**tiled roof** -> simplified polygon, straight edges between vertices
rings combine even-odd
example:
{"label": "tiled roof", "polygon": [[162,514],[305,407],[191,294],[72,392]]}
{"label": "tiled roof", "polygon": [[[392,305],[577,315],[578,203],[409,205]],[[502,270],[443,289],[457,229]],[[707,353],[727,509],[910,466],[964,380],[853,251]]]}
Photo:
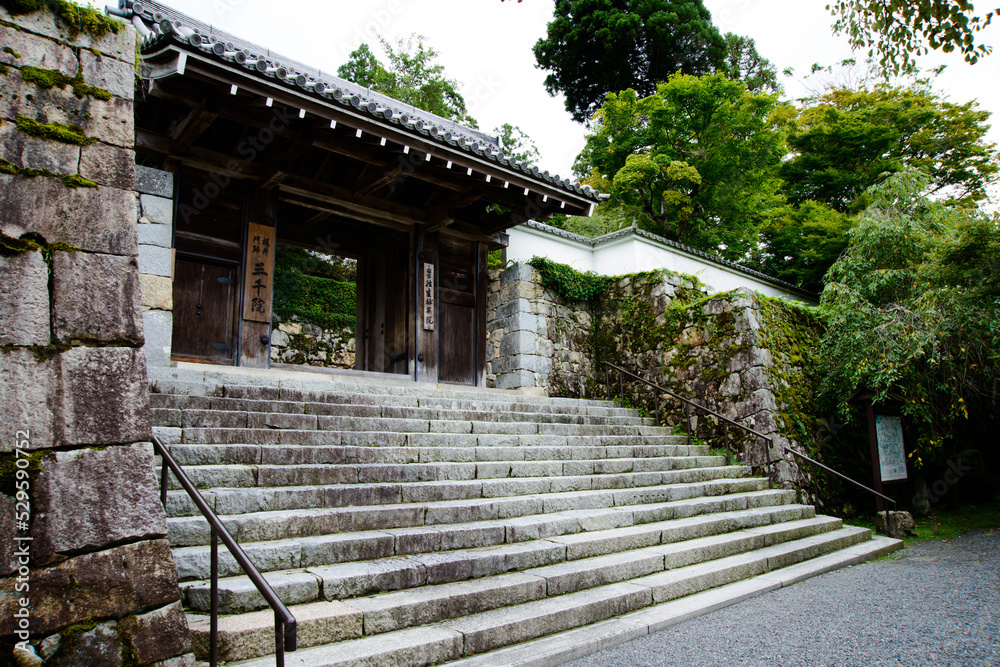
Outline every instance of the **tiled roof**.
{"label": "tiled roof", "polygon": [[530,220],[522,225],[551,235],[560,237],[595,248],[599,246],[621,238],[633,235],[661,244],[671,247],[683,252],[754,278],[809,297],[815,299],[818,295],[787,282],[773,277],[756,270],[745,267],[737,263],[692,247],[670,240],[638,228],[634,225],[595,238],[591,238],[577,234],[536,221]]}
{"label": "tiled roof", "polygon": [[131,21],[144,35],[141,47],[142,53],[150,53],[167,44],[174,44],[198,51],[213,59],[240,67],[250,75],[306,93],[330,106],[340,105],[368,115],[373,120],[492,161],[501,167],[593,201],[599,201],[599,193],[589,186],[555,175],[505,154],[497,138],[447,119],[419,109],[346,80],[283,57],[267,49],[219,30],[157,2],[120,0],[118,10],[108,9],[109,13]]}

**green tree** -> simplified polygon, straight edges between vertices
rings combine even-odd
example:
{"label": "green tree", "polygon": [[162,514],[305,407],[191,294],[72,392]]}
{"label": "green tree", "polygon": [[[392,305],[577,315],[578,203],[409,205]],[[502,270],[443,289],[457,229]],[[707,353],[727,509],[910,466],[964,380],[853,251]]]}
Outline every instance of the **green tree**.
{"label": "green tree", "polygon": [[878,55],[884,70],[898,75],[913,70],[914,56],[926,54],[932,49],[939,49],[946,53],[958,50],[968,63],[976,63],[979,58],[992,52],[990,47],[976,43],[977,33],[991,23],[993,15],[1000,15],[1000,9],[989,11],[980,17],[975,14],[971,0],[923,0],[919,2],[908,0],[837,0],[826,5],[835,17],[834,29],[835,33],[846,33],[854,49],[868,49],[868,56]]}
{"label": "green tree", "polygon": [[846,399],[859,384],[872,387],[880,398],[893,391],[906,398],[902,413],[907,417],[918,466],[924,457],[948,452],[954,438],[997,412],[996,378],[1000,375],[1000,241],[999,217],[990,217],[972,208],[949,206],[926,198],[927,177],[915,169],[904,169],[868,191],[870,203],[849,235],[850,246],[829,271],[821,302],[828,326],[821,345],[821,391],[847,415]]}
{"label": "green tree", "polygon": [[610,204],[631,216],[640,226],[680,242],[736,260],[744,259],[756,244],[758,228],[780,207],[776,170],[785,150],[782,134],[771,126],[771,116],[776,108],[776,96],[748,92],[744,84],[719,74],[697,77],[677,73],[659,86],[656,94],[641,99],[633,89],[610,95],[595,117],[591,132],[574,168],[592,184],[611,193]]}
{"label": "green tree", "polygon": [[511,156],[521,162],[532,164],[538,160],[540,155],[535,142],[519,127],[509,123],[505,123],[492,131],[497,135],[501,147],[507,155]]}
{"label": "green tree", "polygon": [[695,76],[713,72],[724,62],[727,44],[724,37],[712,23],[710,14],[700,0],[558,0],[546,36],[534,45],[537,67],[550,71],[544,82],[549,94],[565,93],[567,109],[579,123],[586,121],[603,102],[606,94],[632,88],[642,97],[655,93],[657,84],[678,71]]}
{"label": "green tree", "polygon": [[915,84],[909,87],[892,87],[884,84],[868,89],[833,88],[801,110],[789,123],[788,142],[794,156],[782,165],[780,173],[785,182],[784,192],[792,204],[814,199],[842,212],[855,212],[864,207],[863,193],[887,174],[905,167],[917,167],[930,175],[929,192],[965,203],[980,201],[986,197],[986,189],[1000,170],[996,146],[985,141],[990,113],[978,109],[976,103],[954,104]]}
{"label": "green tree", "polygon": [[351,53],[349,61],[338,69],[337,75],[415,107],[472,127],[478,127],[477,121],[469,115],[464,97],[459,92],[460,82],[446,77],[443,65],[435,61],[439,54],[436,50],[425,45],[426,38],[419,35],[412,35],[405,40],[401,38],[393,45],[383,38],[379,37],[380,44],[386,55],[387,63],[382,63],[365,43]]}
{"label": "green tree", "polygon": [[851,218],[821,203],[808,200],[797,206],[788,206],[782,213],[766,223],[760,231],[760,248],[751,266],[767,274],[818,294],[823,290],[823,279],[825,274],[847,246]]}

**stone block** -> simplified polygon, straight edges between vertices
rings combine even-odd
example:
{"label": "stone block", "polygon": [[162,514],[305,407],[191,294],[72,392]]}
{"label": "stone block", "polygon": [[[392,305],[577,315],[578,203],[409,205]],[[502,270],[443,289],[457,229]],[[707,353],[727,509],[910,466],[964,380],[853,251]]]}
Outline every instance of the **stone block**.
{"label": "stone block", "polygon": [[119,60],[100,53],[96,54],[86,49],[80,49],[80,68],[83,73],[84,81],[92,86],[109,91],[114,96],[130,100],[133,96],[136,74],[134,61],[130,63]]}
{"label": "stone block", "polygon": [[547,335],[547,325],[546,318],[538,315],[534,315],[522,312],[511,315],[508,320],[507,328],[509,332],[526,331],[534,333],[543,336]]}
{"label": "stone block", "polygon": [[139,278],[141,295],[141,306],[144,311],[151,309],[168,311],[172,311],[172,281],[169,277],[140,274]]}
{"label": "stone block", "polygon": [[162,276],[170,278],[172,274],[173,252],[169,247],[163,247],[151,245],[139,245],[138,262],[139,272],[143,274]]}
{"label": "stone block", "polygon": [[33,485],[32,559],[35,565],[46,565],[63,559],[66,554],[94,551],[108,544],[163,537],[166,533],[165,514],[158,498],[158,485],[154,471],[152,444],[138,443],[130,446],[116,446],[98,450],[94,449],[55,452],[44,457]]}
{"label": "stone block", "polygon": [[[58,357],[37,361],[31,351],[26,349],[17,349],[7,352],[0,351],[0,377],[4,378],[0,385],[0,413],[4,418],[6,430],[3,436],[2,449],[9,452],[13,449],[12,439],[16,436],[28,443],[22,448],[30,450],[49,448],[54,445],[56,424],[55,419],[59,361]],[[27,431],[27,437],[23,437],[18,431]]]}
{"label": "stone block", "polygon": [[0,88],[0,117],[13,121],[20,115],[28,116],[40,122],[57,122],[80,127],[85,135],[107,143],[127,148],[134,148],[134,119],[132,102],[118,97],[102,100],[89,96],[77,98],[70,87],[60,88],[43,88],[32,82],[24,82],[20,70],[12,69],[4,76],[4,86]]}
{"label": "stone block", "polygon": [[[50,11],[44,10],[13,16],[4,8],[0,6],[0,20],[17,25],[29,33],[33,33],[60,42],[69,40],[70,44],[88,49],[92,48],[126,62],[134,62],[135,32],[127,24],[117,33],[110,33],[100,38],[95,38],[83,32],[70,39],[67,27],[57,20]],[[34,35],[29,35],[33,40],[38,38]]]}
{"label": "stone block", "polygon": [[36,138],[21,132],[14,123],[0,121],[0,157],[19,167],[48,170],[54,173],[64,173],[75,174],[79,171],[81,147],[52,140]]}
{"label": "stone block", "polygon": [[17,533],[15,524],[16,504],[15,498],[4,494],[0,494],[0,539],[4,540],[0,547],[0,577],[7,577],[18,570],[18,558],[15,553],[21,546],[13,540]]}
{"label": "stone block", "polygon": [[508,318],[517,313],[531,313],[531,304],[527,299],[519,298],[503,304],[496,308],[496,319],[500,320]]}
{"label": "stone block", "polygon": [[530,265],[519,263],[503,271],[500,275],[500,284],[503,286],[515,282],[521,281],[528,282],[532,282],[534,269]]}
{"label": "stone block", "polygon": [[51,657],[45,661],[45,665],[51,665],[57,667],[76,667],[80,665],[100,665],[108,667],[122,667],[124,663],[122,649],[122,642],[119,634],[117,622],[112,621],[99,624],[93,627],[59,635],[59,645]]}
{"label": "stone block", "polygon": [[525,370],[517,370],[513,372],[501,374],[496,377],[496,388],[501,389],[515,389],[527,387],[538,387],[534,374]]}
{"label": "stone block", "polygon": [[172,200],[174,192],[174,176],[172,173],[149,167],[140,165],[135,165],[135,172],[136,176],[135,189],[139,193]]}
{"label": "stone block", "polygon": [[549,374],[552,370],[552,363],[551,358],[535,355],[514,355],[511,362],[513,370],[526,370],[545,375]]}
{"label": "stone block", "polygon": [[50,341],[50,324],[48,278],[48,267],[41,252],[23,252],[9,257],[0,256],[0,345],[48,345]]}
{"label": "stone block", "polygon": [[184,655],[173,658],[167,660],[154,663],[149,667],[197,667],[198,664],[195,656],[192,652]]}
{"label": "stone block", "polygon": [[[529,331],[516,331],[506,334],[501,342],[499,354],[503,356],[521,354],[537,354],[542,353],[543,346],[541,337],[536,333]],[[545,356],[551,356],[551,351],[550,354]]]}
{"label": "stone block", "polygon": [[152,223],[149,224],[141,223],[137,225],[138,241],[140,245],[150,245],[168,248],[172,247],[172,226],[168,224]]}
{"label": "stone block", "polygon": [[145,218],[149,223],[157,223],[169,225],[173,223],[173,215],[174,207],[172,198],[156,196],[147,194],[140,194],[139,200],[141,217]]}
{"label": "stone block", "polygon": [[53,255],[52,277],[53,289],[53,334],[58,341],[65,343],[72,341],[91,341],[132,345],[143,345],[140,303],[141,294],[135,258],[112,255],[57,251]]}
{"label": "stone block", "polygon": [[[180,596],[175,567],[172,560],[169,543],[165,539],[130,544],[99,552],[77,556],[52,567],[33,570],[31,583],[32,615],[32,634],[48,635],[74,624],[87,623],[101,619],[128,616],[176,602]],[[0,581],[0,635],[10,635],[16,598],[14,591],[15,578]]]}
{"label": "stone block", "polygon": [[151,310],[143,313],[143,320],[145,343],[143,349],[149,367],[164,367],[169,366],[172,343],[172,315],[171,311]]}
{"label": "stone block", "polygon": [[42,177],[28,179],[18,176],[0,174],[0,225],[4,234],[17,238],[28,232],[38,233],[48,243],[61,242],[83,250],[119,255],[134,256],[137,251],[135,226],[131,221],[135,219],[135,202],[133,193],[115,188],[70,188],[57,179]]}
{"label": "stone block", "polygon": [[6,25],[0,24],[0,44],[11,49],[15,54],[0,51],[0,63],[20,67],[26,65],[58,70],[70,76],[74,76],[79,68],[79,63],[73,50],[64,44],[38,37]]}
{"label": "stone block", "polygon": [[133,150],[101,143],[97,143],[83,148],[80,157],[79,173],[81,177],[104,185],[124,190],[133,190],[135,182],[135,154]]}
{"label": "stone block", "polygon": [[64,423],[63,444],[77,445],[98,445],[136,442],[150,439],[151,430],[145,359],[142,350],[130,348],[74,348],[61,355],[61,391],[63,396],[61,412]]}
{"label": "stone block", "polygon": [[120,621],[119,626],[124,641],[139,665],[145,665],[185,654],[191,651],[190,634],[187,621],[180,601],[138,616],[133,616]]}

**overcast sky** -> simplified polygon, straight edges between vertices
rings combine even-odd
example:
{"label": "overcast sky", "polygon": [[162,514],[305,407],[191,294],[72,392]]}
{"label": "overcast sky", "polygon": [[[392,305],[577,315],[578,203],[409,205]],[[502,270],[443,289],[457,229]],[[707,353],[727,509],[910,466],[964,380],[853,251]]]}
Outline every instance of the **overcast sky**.
{"label": "overcast sky", "polygon": [[[536,68],[531,46],[543,35],[554,8],[554,0],[406,0],[166,0],[164,4],[299,61],[333,73],[362,41],[374,45],[376,32],[392,40],[415,33],[426,36],[429,44],[437,50],[449,76],[459,81],[471,112],[486,132],[505,122],[520,126],[538,145],[541,155],[539,167],[570,177],[572,163],[583,145],[584,127],[572,121],[560,98],[552,98],[544,91],[544,72]],[[804,74],[813,63],[830,64],[853,56],[844,36],[832,36],[832,19],[823,0],[704,0],[718,29],[755,38],[759,52],[781,71],[789,67]],[[937,79],[937,88],[956,104],[978,99],[981,108],[997,113],[1000,109],[1000,51],[969,67],[958,54],[928,56],[919,61],[925,68],[948,63],[945,73]],[[980,34],[983,42],[1000,47],[1000,29],[995,24]],[[786,97],[802,96],[802,90],[794,81],[785,80]],[[991,141],[1000,144],[1000,116],[990,134]]]}

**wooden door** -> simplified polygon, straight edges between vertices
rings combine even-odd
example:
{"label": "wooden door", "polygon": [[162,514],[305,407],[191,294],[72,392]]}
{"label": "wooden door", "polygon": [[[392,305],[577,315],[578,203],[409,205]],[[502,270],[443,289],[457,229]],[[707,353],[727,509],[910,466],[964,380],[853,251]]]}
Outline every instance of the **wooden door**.
{"label": "wooden door", "polygon": [[235,328],[234,323],[238,272],[238,264],[213,263],[209,261],[178,256],[175,265],[172,357],[180,359],[232,363],[234,359]]}
{"label": "wooden door", "polygon": [[405,374],[409,372],[410,346],[408,327],[411,297],[409,262],[409,237],[401,237],[398,241],[371,253],[364,262],[365,270],[366,320],[364,329],[367,370],[388,373]]}
{"label": "wooden door", "polygon": [[438,308],[439,370],[439,382],[475,385],[477,376],[477,353],[478,331],[477,304],[478,246],[476,242],[441,236],[439,248],[439,304]]}

